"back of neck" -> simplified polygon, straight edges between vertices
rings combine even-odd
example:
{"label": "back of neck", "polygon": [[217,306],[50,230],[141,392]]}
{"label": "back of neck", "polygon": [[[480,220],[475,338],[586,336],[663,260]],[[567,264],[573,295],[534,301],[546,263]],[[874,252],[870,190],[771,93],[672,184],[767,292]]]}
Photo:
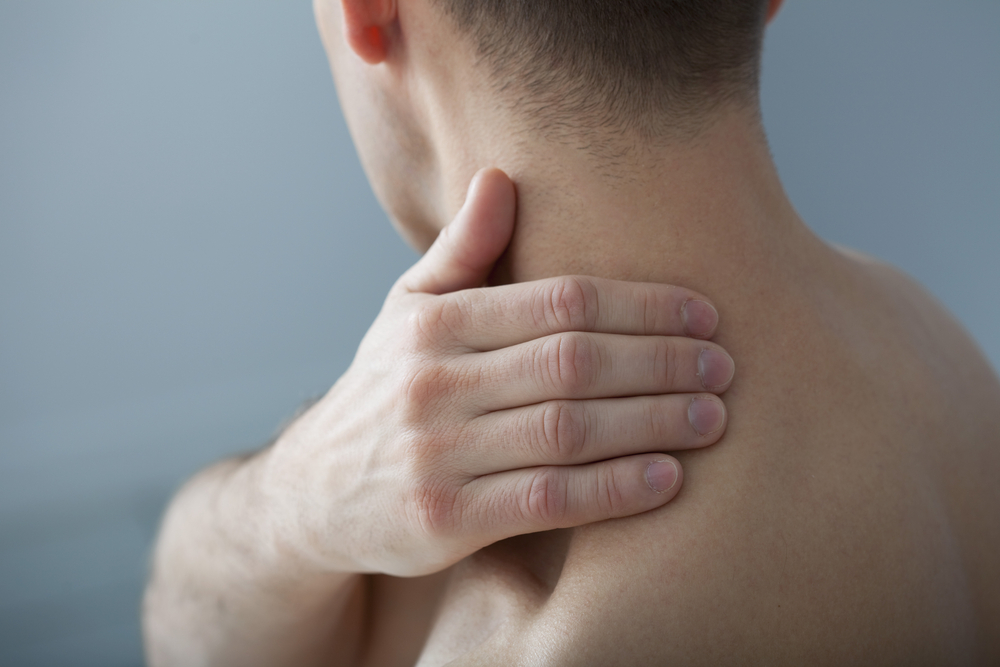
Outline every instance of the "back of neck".
{"label": "back of neck", "polygon": [[764,289],[769,283],[788,281],[827,250],[802,223],[785,195],[758,122],[746,114],[735,113],[721,117],[692,141],[655,150],[622,151],[610,165],[573,146],[524,147],[495,162],[510,175],[518,187],[518,221],[513,241],[494,273],[492,283],[522,282],[556,275],[579,274],[619,279],[679,284],[701,291],[714,298]]}

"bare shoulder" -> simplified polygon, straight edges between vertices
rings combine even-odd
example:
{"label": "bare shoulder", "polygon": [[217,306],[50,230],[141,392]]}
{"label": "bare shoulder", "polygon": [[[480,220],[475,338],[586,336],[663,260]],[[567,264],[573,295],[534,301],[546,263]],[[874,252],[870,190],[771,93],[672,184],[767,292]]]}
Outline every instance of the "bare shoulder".
{"label": "bare shoulder", "polygon": [[739,379],[726,398],[731,414],[730,430],[716,447],[678,455],[685,468],[685,487],[668,507],[636,517],[577,529],[558,583],[538,620],[538,644],[561,656],[585,650],[601,664],[661,664],[668,657],[682,664],[990,664],[999,649],[987,636],[1000,620],[1000,583],[993,560],[1000,549],[1000,532],[993,517],[1000,515],[1000,497],[992,480],[1000,473],[1000,394],[992,369],[960,326],[924,289],[898,269],[856,253],[848,253],[845,277],[819,312],[802,312],[796,328],[784,339],[725,344],[738,353]]}
{"label": "bare shoulder", "polygon": [[[558,579],[542,595],[511,577],[490,579],[518,601],[510,620],[456,664],[683,664],[688,665],[999,664],[1000,648],[990,631],[1000,626],[1000,582],[994,562],[1000,550],[1000,486],[1000,390],[993,371],[959,323],[919,285],[899,269],[852,251],[844,251],[821,286],[779,304],[786,327],[757,328],[760,313],[749,309],[742,321],[731,311],[727,323],[738,333],[722,343],[737,359],[738,376],[725,398],[730,414],[729,430],[717,446],[676,454],[686,470],[683,490],[668,506],[639,516],[580,527],[557,549],[537,536],[543,551],[559,554]],[[484,581],[489,570],[480,562],[468,564]],[[525,580],[537,581],[525,566]]]}
{"label": "bare shoulder", "polygon": [[[905,307],[910,306],[927,316],[927,322],[932,322],[953,327],[948,333],[956,334],[961,329],[950,312],[915,279],[899,267],[847,246],[834,245],[833,247],[844,261],[848,270],[855,274],[861,288],[874,290],[879,296],[893,302],[902,307],[892,313],[898,325],[905,326],[913,323],[911,317],[914,313],[905,313]],[[949,342],[938,338],[937,343]]]}
{"label": "bare shoulder", "polygon": [[885,310],[885,321],[892,329],[896,344],[908,345],[925,362],[937,371],[935,382],[948,384],[955,396],[979,406],[991,405],[1000,400],[1000,385],[997,381],[995,370],[970,335],[941,302],[908,273],[893,265],[851,248],[836,246],[835,248],[857,273],[858,280],[863,289],[871,291]]}
{"label": "bare shoulder", "polygon": [[[848,271],[853,273],[861,287],[873,290],[880,296],[901,305],[919,306],[919,310],[933,317],[941,320],[954,321],[947,310],[917,281],[899,267],[847,246],[833,245],[834,249],[844,261]],[[898,311],[892,314],[897,318],[903,313]],[[908,318],[904,318],[899,324],[906,324]]]}

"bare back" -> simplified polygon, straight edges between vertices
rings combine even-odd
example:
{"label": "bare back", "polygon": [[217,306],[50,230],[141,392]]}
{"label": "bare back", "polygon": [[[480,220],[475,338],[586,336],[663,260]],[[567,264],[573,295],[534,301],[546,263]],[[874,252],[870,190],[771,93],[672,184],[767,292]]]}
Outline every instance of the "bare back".
{"label": "bare back", "polygon": [[899,272],[859,257],[839,255],[822,281],[767,296],[767,316],[734,306],[721,342],[735,357],[740,372],[726,399],[732,418],[724,441],[711,449],[678,454],[685,468],[685,486],[675,501],[654,512],[574,529],[519,537],[490,546],[434,579],[410,580],[375,579],[372,664],[412,664],[412,650],[422,650],[418,665],[459,664],[633,665],[640,664],[996,664],[1000,659],[1000,576],[996,565],[1000,541],[1000,387],[986,359],[943,309]]}

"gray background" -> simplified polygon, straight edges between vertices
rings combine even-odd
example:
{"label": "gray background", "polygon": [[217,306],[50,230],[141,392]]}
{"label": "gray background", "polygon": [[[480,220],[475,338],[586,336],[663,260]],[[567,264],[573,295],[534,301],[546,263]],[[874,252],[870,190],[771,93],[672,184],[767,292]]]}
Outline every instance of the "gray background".
{"label": "gray background", "polygon": [[[0,0],[0,666],[122,666],[142,663],[137,613],[146,560],[159,514],[172,489],[187,475],[216,458],[263,444],[300,402],[323,391],[343,372],[390,284],[416,257],[394,235],[370,192],[348,138],[307,2],[228,0],[61,2]],[[836,2],[789,0],[767,39],[763,96],[766,122],[781,173],[801,214],[822,236],[884,257],[916,275],[965,322],[996,364],[1000,359],[1000,262],[1000,4],[994,0],[843,0]]]}

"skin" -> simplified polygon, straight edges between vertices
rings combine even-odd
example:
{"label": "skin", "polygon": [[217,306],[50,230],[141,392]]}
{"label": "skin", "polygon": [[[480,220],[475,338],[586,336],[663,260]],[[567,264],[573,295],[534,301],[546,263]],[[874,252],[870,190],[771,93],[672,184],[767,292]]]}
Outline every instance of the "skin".
{"label": "skin", "polygon": [[[728,389],[735,371],[733,359],[710,340],[718,324],[718,312],[703,295],[683,288],[571,276],[486,288],[487,277],[513,236],[516,188],[502,171],[484,168],[473,180],[462,206],[422,259],[396,283],[349,369],[326,395],[264,451],[216,465],[193,478],[172,502],[162,525],[144,605],[144,628],[150,664],[306,665],[354,662],[365,654],[366,609],[373,604],[376,573],[418,581],[407,595],[426,601],[427,575],[438,575],[483,547],[511,537],[628,516],[660,507],[675,497],[684,480],[680,463],[666,452],[711,446],[725,431],[727,414],[719,395]],[[363,38],[384,47],[381,33],[365,28]],[[400,635],[420,635],[411,626]]]}
{"label": "skin", "polygon": [[510,239],[515,205],[513,185],[501,171],[484,169],[474,181],[466,204],[424,257],[396,283],[347,372],[326,395],[266,450],[204,470],[176,496],[163,522],[145,601],[144,625],[151,664],[351,664],[364,650],[362,628],[373,572],[409,578],[440,573],[481,548],[512,536],[579,525],[646,512],[670,501],[682,486],[682,467],[664,451],[704,447],[717,441],[726,427],[726,411],[718,396],[731,384],[735,364],[722,348],[708,341],[718,323],[717,311],[699,294],[682,288],[570,276],[502,287],[478,288]]}
{"label": "skin", "polygon": [[[424,262],[433,270],[403,279],[380,317],[391,322],[404,301],[433,300],[435,276],[466,273],[465,284],[486,278],[511,288],[568,275],[691,287],[710,297],[725,323],[716,339],[740,367],[725,396],[731,421],[717,446],[675,453],[687,482],[668,504],[604,521],[566,520],[566,528],[541,531],[537,521],[486,521],[498,542],[464,525],[420,538],[372,511],[362,513],[372,527],[396,526],[373,546],[319,531],[320,548],[305,549],[295,526],[320,524],[301,508],[349,504],[329,484],[312,487],[313,472],[279,455],[228,463],[193,482],[167,517],[147,602],[146,626],[152,664],[239,664],[483,665],[786,664],[996,664],[1000,659],[1000,580],[995,563],[1000,547],[1000,384],[985,358],[949,315],[908,278],[889,266],[822,243],[803,224],[788,201],[771,161],[754,100],[717,110],[694,139],[643,141],[611,128],[580,129],[554,139],[539,133],[505,105],[473,58],[471,47],[429,0],[345,0],[316,3],[317,16],[348,122],[373,186],[398,228],[419,248],[439,238]],[[306,451],[315,468],[321,435],[333,429],[337,412],[320,410],[272,451]],[[487,172],[465,197],[473,173],[497,166],[516,184],[516,228],[499,264],[504,214],[515,202],[501,172]],[[619,347],[609,366],[642,379],[643,365]],[[324,499],[311,505],[290,503],[302,485]],[[615,165],[584,146],[616,147]],[[644,423],[620,414],[613,433]],[[487,203],[478,216],[460,207],[465,200]],[[488,451],[461,457],[465,465],[481,465]],[[680,304],[661,309],[684,326]],[[648,394],[692,391],[684,382]],[[432,399],[413,414],[441,414]],[[459,330],[458,339],[480,335],[474,326]]]}

